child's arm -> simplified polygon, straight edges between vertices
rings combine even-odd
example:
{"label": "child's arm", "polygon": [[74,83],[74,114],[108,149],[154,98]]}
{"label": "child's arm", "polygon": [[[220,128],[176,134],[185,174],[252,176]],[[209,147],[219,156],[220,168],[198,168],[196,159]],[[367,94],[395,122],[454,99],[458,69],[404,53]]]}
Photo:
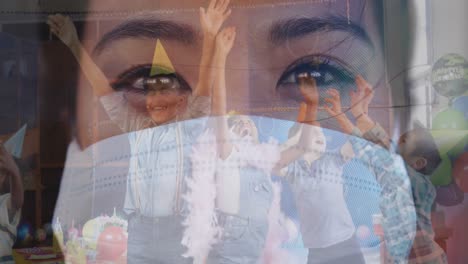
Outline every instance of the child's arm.
{"label": "child's arm", "polygon": [[350,91],[351,102],[352,106],[351,108],[351,112],[356,119],[356,125],[359,130],[363,133],[363,137],[367,140],[380,145],[385,148],[389,149],[391,144],[390,138],[383,128],[377,123],[368,115],[368,111],[369,105],[374,96],[374,91],[371,85],[360,76],[356,77],[357,92]]}
{"label": "child's arm", "polygon": [[195,96],[211,96],[211,90],[214,80],[215,68],[214,70],[213,64],[215,49],[215,41],[220,28],[226,19],[230,16],[231,10],[227,8],[229,4],[229,0],[224,1],[220,0],[211,0],[211,1],[207,9],[200,8],[200,21],[203,34],[202,54],[199,72],[199,79],[196,87],[194,91]]}
{"label": "child's arm", "polygon": [[81,68],[84,74],[91,85],[94,95],[98,97],[114,92],[108,80],[101,70],[94,62],[79,41],[75,26],[74,25],[70,18],[59,14],[48,16],[47,24],[50,26],[52,32],[66,45],[68,46]]}
{"label": "child's arm", "polygon": [[216,39],[216,44],[215,53],[213,59],[213,64],[216,70],[215,72],[212,107],[212,114],[216,116],[216,127],[218,144],[218,151],[220,158],[225,159],[230,155],[233,147],[229,139],[229,131],[227,121],[225,116],[226,114],[226,85],[225,76],[226,58],[232,47],[236,36],[236,32],[234,26],[223,30],[219,33]]}
{"label": "child's arm", "polygon": [[314,79],[310,77],[299,77],[300,84],[299,87],[304,100],[301,104],[298,116],[298,122],[302,123],[300,130],[300,137],[297,143],[281,151],[280,158],[273,170],[281,175],[280,170],[285,167],[290,163],[294,161],[309,151],[316,153],[315,158],[318,158],[325,149],[325,140],[322,132],[320,128],[320,124],[317,120],[318,105],[319,99],[318,90]]}
{"label": "child's arm", "polygon": [[[94,62],[79,41],[76,30],[70,18],[58,14],[49,16],[47,23],[50,27],[52,32],[66,45],[68,46],[78,63],[85,77],[91,86],[94,96],[99,97],[103,107],[110,119],[124,132],[134,131],[140,129],[140,125],[145,116],[140,113],[130,106],[127,100],[122,93],[115,93],[107,78],[98,66]],[[97,122],[98,117],[94,116],[95,121],[89,120],[78,114],[78,119],[83,118],[80,123],[89,123],[85,128],[78,129],[78,135],[86,135],[85,138],[89,137],[90,132],[98,125],[93,122]],[[78,101],[84,103],[85,100],[90,100],[87,96],[82,98],[79,96]],[[83,138],[80,139],[81,147],[84,147],[92,142],[83,143]],[[86,111],[83,106],[79,112]],[[83,90],[81,94],[84,95]]]}
{"label": "child's arm", "polygon": [[24,199],[24,193],[22,181],[20,171],[12,157],[4,147],[2,144],[0,147],[0,174],[6,175],[3,177],[9,177],[10,185],[10,201],[7,205],[9,217],[9,219],[13,219],[14,215],[20,210],[23,205]]}
{"label": "child's arm", "polygon": [[353,130],[355,127],[345,114],[342,111],[341,102],[341,98],[339,92],[335,89],[331,89],[326,92],[331,96],[324,99],[326,103],[328,104],[324,105],[324,108],[330,116],[335,118],[337,121],[343,132],[347,134],[352,134]]}

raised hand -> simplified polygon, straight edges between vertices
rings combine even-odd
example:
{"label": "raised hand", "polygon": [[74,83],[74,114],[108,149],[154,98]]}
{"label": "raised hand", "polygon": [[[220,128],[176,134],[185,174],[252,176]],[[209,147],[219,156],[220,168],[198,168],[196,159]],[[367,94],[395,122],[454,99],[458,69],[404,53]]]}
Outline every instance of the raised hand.
{"label": "raised hand", "polygon": [[211,1],[207,9],[203,8],[200,8],[200,21],[202,29],[204,34],[209,34],[213,36],[217,35],[224,21],[228,18],[231,13],[231,10],[227,8],[229,4],[230,0],[211,0]]}
{"label": "raised hand", "polygon": [[305,103],[310,106],[318,107],[319,99],[319,95],[315,79],[307,75],[301,76],[303,75],[299,76],[298,75],[299,83],[299,88],[302,95]]}
{"label": "raised hand", "polygon": [[225,28],[217,35],[216,40],[216,50],[225,56],[229,53],[233,46],[234,41],[236,36],[236,28],[234,27],[227,27],[229,28]]}
{"label": "raised hand", "polygon": [[324,108],[330,116],[337,117],[342,114],[342,110],[340,93],[335,89],[328,89],[327,94],[331,96],[324,99],[327,104],[324,105]]}
{"label": "raised hand", "polygon": [[342,110],[341,99],[340,93],[335,89],[331,89],[327,91],[327,94],[331,96],[324,99],[326,103],[324,106],[324,108],[330,116],[335,118],[343,131],[344,132],[348,134],[351,134],[353,130],[354,126],[348,118],[343,112]]}
{"label": "raised hand", "polygon": [[360,89],[364,91],[364,97],[363,104],[363,108],[366,114],[368,113],[368,110],[370,103],[372,100],[374,96],[374,90],[372,87],[362,76],[358,75],[356,78],[356,85],[361,88],[357,88]]}
{"label": "raised hand", "polygon": [[362,76],[357,76],[356,79],[357,91],[350,90],[351,106],[351,112],[354,117],[360,116],[362,114],[368,114],[368,107],[374,96],[374,91],[370,84],[366,82]]}
{"label": "raised hand", "polygon": [[66,45],[70,47],[80,42],[79,41],[76,29],[73,23],[70,18],[59,14],[54,15],[50,15],[46,23],[50,26],[50,30]]}

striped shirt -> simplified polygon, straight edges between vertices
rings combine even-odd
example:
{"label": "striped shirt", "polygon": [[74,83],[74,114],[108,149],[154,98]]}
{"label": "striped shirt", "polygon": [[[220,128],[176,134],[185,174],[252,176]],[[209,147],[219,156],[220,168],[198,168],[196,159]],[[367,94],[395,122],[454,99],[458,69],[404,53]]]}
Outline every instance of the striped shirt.
{"label": "striped shirt", "polygon": [[416,234],[416,227],[417,217],[414,200],[412,194],[411,182],[404,163],[400,156],[390,152],[384,148],[361,138],[361,132],[356,129],[349,139],[357,156],[359,161],[364,163],[375,176],[382,189],[381,194],[381,199],[379,205],[383,217],[382,224],[386,249],[385,263],[406,263]]}
{"label": "striped shirt", "polygon": [[[431,220],[432,207],[436,196],[436,190],[429,177],[418,172],[406,164],[406,167],[410,181],[417,218],[416,226],[417,225],[416,233],[407,262],[417,264],[447,263],[446,254],[438,244],[434,240],[434,233]],[[390,141],[388,136],[384,129],[377,123],[371,130],[364,134],[364,138],[365,138],[373,142],[378,142],[380,145]]]}

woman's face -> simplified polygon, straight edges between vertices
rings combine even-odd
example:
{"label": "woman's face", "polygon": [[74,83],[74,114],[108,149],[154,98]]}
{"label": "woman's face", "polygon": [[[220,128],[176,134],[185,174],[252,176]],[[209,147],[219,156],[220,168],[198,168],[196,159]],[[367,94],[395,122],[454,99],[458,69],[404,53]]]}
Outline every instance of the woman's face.
{"label": "woman's face", "polygon": [[[352,0],[348,10],[347,1],[311,1],[307,3],[295,3],[288,1],[283,4],[260,4],[253,6],[247,6],[240,1],[231,3],[232,13],[224,26],[235,26],[237,34],[236,40],[228,58],[226,69],[226,79],[228,110],[235,110],[246,114],[265,115],[271,117],[296,121],[297,109],[300,100],[297,77],[299,73],[308,72],[316,79],[323,99],[326,89],[333,88],[338,89],[342,95],[343,104],[347,105],[349,90],[355,89],[354,77],[359,74],[365,77],[377,90],[374,102],[380,104],[389,104],[388,91],[378,89],[384,76],[381,46],[382,35],[378,30],[373,1]],[[116,80],[123,73],[134,67],[148,67],[152,62],[157,38],[161,41],[177,73],[194,90],[198,81],[198,75],[201,55],[202,39],[200,32],[198,7],[203,6],[204,1],[176,2],[160,1],[158,9],[142,16],[132,15],[133,22],[144,16],[145,22],[138,27],[141,31],[128,34],[128,28],[121,28],[120,32],[116,28],[129,18],[106,23],[106,29],[98,36],[99,48],[94,53],[94,59],[110,80]],[[90,23],[85,26],[85,39],[96,37],[95,24]],[[151,9],[154,2],[141,0],[139,10]],[[107,0],[91,1],[90,8],[100,9]],[[114,30],[113,38],[103,38],[104,34]],[[141,100],[137,108],[144,109],[148,103]],[[129,3],[122,0],[122,9]],[[164,11],[166,3],[169,11]],[[388,118],[387,110],[384,119]]]}

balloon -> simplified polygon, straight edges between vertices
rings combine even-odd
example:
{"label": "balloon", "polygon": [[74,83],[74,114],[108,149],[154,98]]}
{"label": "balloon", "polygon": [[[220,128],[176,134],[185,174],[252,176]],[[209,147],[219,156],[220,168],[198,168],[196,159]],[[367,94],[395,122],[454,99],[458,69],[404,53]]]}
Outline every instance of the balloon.
{"label": "balloon", "polygon": [[452,108],[455,110],[462,112],[464,114],[465,120],[468,120],[468,96],[462,96],[453,100],[452,104]]}
{"label": "balloon", "polygon": [[105,228],[103,232],[99,235],[97,246],[98,258],[102,260],[113,261],[117,260],[127,249],[127,237],[123,228],[116,226],[110,226]]}
{"label": "balloon", "polygon": [[459,186],[463,191],[463,192],[468,193],[468,152],[465,153],[461,155],[455,160],[453,168],[453,176]]}
{"label": "balloon", "polygon": [[362,225],[358,227],[356,231],[356,235],[358,239],[363,240],[368,239],[371,235],[371,231],[369,227],[365,225]]}
{"label": "balloon", "polygon": [[96,249],[96,244],[100,230],[101,225],[100,224],[96,217],[86,222],[82,229],[82,236],[88,247],[92,249]]}
{"label": "balloon", "polygon": [[432,175],[431,178],[432,183],[436,186],[444,186],[450,184],[452,180],[452,170],[451,161],[447,155],[441,155],[442,160],[440,164],[436,169]]}
{"label": "balloon", "polygon": [[31,226],[27,223],[23,223],[18,227],[17,236],[17,237],[20,242],[27,239],[31,236],[31,230],[32,230]]}
{"label": "balloon", "polygon": [[464,130],[431,130],[430,132],[436,144],[439,151],[440,155],[444,155],[449,154],[449,157],[455,157],[461,154],[468,145],[468,131]]}
{"label": "balloon", "polygon": [[433,65],[431,77],[431,81],[435,91],[441,95],[447,97],[453,97],[461,95],[467,90],[468,86],[468,63],[465,58],[457,54],[447,54],[443,56]]}
{"label": "balloon", "polygon": [[432,129],[439,130],[445,129],[462,130],[468,130],[468,122],[465,118],[463,113],[459,111],[449,109],[439,113],[434,117],[433,121],[433,125]]}
{"label": "balloon", "polygon": [[464,193],[460,188],[455,181],[452,181],[449,185],[441,186],[436,187],[436,197],[435,202],[438,204],[446,207],[459,205],[463,202],[464,198]]}

